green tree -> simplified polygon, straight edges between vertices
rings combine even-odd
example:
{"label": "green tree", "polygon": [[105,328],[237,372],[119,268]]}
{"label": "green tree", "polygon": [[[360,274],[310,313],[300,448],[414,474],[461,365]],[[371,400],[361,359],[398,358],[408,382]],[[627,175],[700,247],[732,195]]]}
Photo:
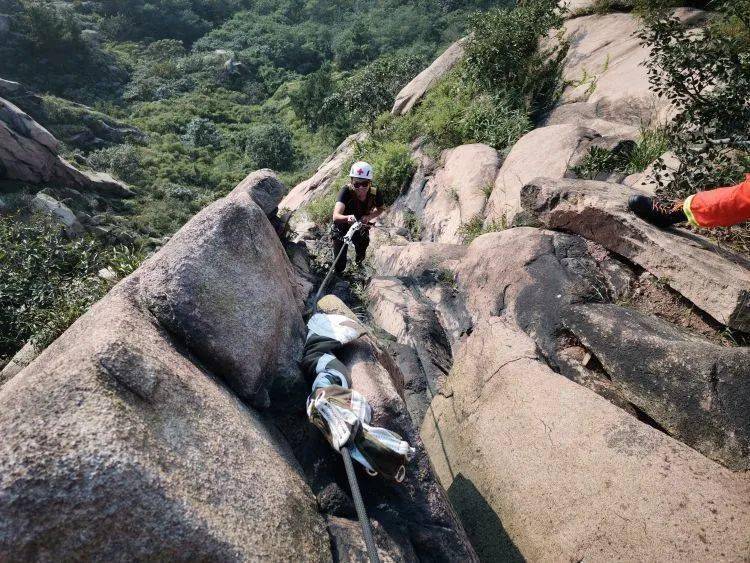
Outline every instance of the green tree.
{"label": "green tree", "polygon": [[292,134],[288,127],[281,123],[272,123],[252,127],[246,134],[246,153],[253,168],[271,168],[277,170],[285,170],[290,167],[294,159],[295,153]]}
{"label": "green tree", "polygon": [[471,35],[466,48],[466,61],[473,80],[491,92],[505,92],[507,97],[515,100],[517,107],[524,108],[534,121],[548,111],[554,103],[561,84],[560,76],[562,60],[567,52],[564,44],[555,43],[545,48],[539,48],[540,42],[549,32],[561,26],[563,19],[556,0],[528,0],[514,8],[497,8],[484,13],[477,13],[471,19]]}
{"label": "green tree", "polygon": [[750,88],[750,0],[726,0],[715,4],[716,12],[709,24],[697,34],[667,10],[657,9],[649,14],[640,36],[651,53],[648,63],[649,80],[655,92],[672,103],[677,110],[677,115],[668,130],[670,144],[679,159],[679,168],[672,178],[660,177],[661,185],[672,195],[685,196],[700,190],[719,185],[726,185],[740,179],[750,163],[748,152],[750,145],[750,104],[747,99]]}
{"label": "green tree", "polygon": [[180,139],[184,145],[190,148],[209,147],[215,149],[221,148],[223,141],[222,135],[215,123],[208,119],[197,117],[190,121]]}
{"label": "green tree", "polygon": [[404,85],[411,80],[421,66],[421,61],[415,57],[402,55],[386,55],[379,58],[351,76],[346,82],[339,95],[344,108],[348,111],[355,123],[372,129],[379,114],[391,107],[395,96]]}
{"label": "green tree", "polygon": [[39,1],[29,1],[24,4],[20,19],[21,30],[25,35],[34,52],[40,55],[57,58],[61,58],[72,52],[81,52],[85,46],[81,38],[81,31],[72,11],[67,9],[60,9],[54,5]]}

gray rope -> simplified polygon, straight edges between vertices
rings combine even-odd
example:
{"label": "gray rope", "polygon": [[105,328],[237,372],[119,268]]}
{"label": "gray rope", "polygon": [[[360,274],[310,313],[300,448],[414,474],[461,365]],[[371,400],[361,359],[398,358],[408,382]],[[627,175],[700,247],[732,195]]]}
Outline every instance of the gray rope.
{"label": "gray rope", "polygon": [[371,563],[380,563],[376,545],[374,539],[370,522],[367,516],[363,501],[359,487],[348,447],[345,446],[341,448],[340,452],[344,460],[347,475],[350,485],[352,496],[362,529],[364,539],[369,558]]}
{"label": "gray rope", "polygon": [[[361,527],[369,559],[371,563],[380,563],[371,525],[367,515],[348,447],[344,446],[340,451],[343,458],[347,476],[356,510]],[[337,263],[343,252],[348,251],[349,245],[345,243],[342,248],[334,259],[330,269],[316,293],[312,310],[312,315],[316,314],[318,307],[318,302],[334,271]]]}

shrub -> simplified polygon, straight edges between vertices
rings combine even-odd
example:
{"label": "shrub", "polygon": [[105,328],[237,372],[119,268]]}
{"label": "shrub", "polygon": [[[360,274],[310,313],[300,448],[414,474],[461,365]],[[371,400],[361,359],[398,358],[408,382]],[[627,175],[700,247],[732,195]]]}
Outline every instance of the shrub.
{"label": "shrub", "polygon": [[187,147],[191,148],[208,147],[215,149],[219,149],[222,145],[223,139],[222,135],[215,123],[208,119],[197,117],[191,120],[187,126],[181,138],[182,143]]}
{"label": "shrub", "polygon": [[475,239],[480,236],[491,232],[495,232],[503,230],[507,228],[507,223],[504,217],[498,221],[493,221],[486,224],[481,215],[476,215],[460,226],[457,233],[462,237],[464,244],[469,244]]}
{"label": "shrub", "polygon": [[535,120],[551,107],[560,91],[560,77],[562,62],[567,50],[565,45],[551,41],[551,46],[539,48],[540,41],[552,30],[561,27],[563,19],[556,0],[529,0],[512,8],[498,8],[474,15],[471,20],[471,35],[466,48],[467,67],[476,82],[491,92],[504,92],[508,100],[515,106],[523,109]]}
{"label": "shrub", "polygon": [[409,82],[421,66],[421,61],[415,57],[400,55],[387,55],[379,58],[361,70],[353,74],[346,82],[339,94],[341,102],[352,118],[353,122],[367,127],[372,130],[376,119],[380,113],[390,108],[396,95],[405,84]]}
{"label": "shrub", "polygon": [[584,179],[595,179],[601,172],[617,172],[625,174],[631,174],[642,172],[651,164],[664,154],[668,148],[668,140],[663,129],[652,129],[648,130],[642,130],[641,137],[637,142],[619,151],[612,151],[594,146],[576,167],[571,168],[577,177]]}
{"label": "shrub", "polygon": [[648,15],[640,37],[651,52],[647,65],[652,88],[660,97],[667,98],[677,109],[677,114],[668,131],[669,142],[680,163],[672,178],[658,176],[661,189],[672,197],[684,197],[699,190],[718,185],[727,185],[741,178],[750,142],[750,109],[746,94],[750,86],[750,0],[725,0],[714,3],[717,9],[716,17],[699,33],[695,33],[667,10],[656,10]]}
{"label": "shrub", "polygon": [[625,172],[631,174],[644,171],[647,167],[663,155],[669,148],[668,136],[665,130],[661,128],[655,129],[646,129],[641,132],[641,137],[637,142],[634,150],[630,153]]}
{"label": "shrub", "polygon": [[277,122],[269,124],[255,126],[248,130],[246,138],[245,150],[253,168],[270,168],[278,170],[286,170],[292,165],[295,155],[295,150],[291,131],[286,125]]}
{"label": "shrub", "polygon": [[35,219],[26,225],[13,217],[0,217],[0,326],[4,327],[0,335],[0,357],[13,355],[31,337],[42,348],[52,341],[92,304],[103,296],[112,284],[96,276],[101,268],[111,267],[119,277],[126,275],[135,269],[142,259],[140,254],[127,247],[106,248],[98,241],[88,238],[69,240],[61,232],[59,227],[41,218]]}
{"label": "shrub", "polygon": [[410,147],[404,143],[388,141],[381,143],[375,142],[366,144],[358,150],[357,160],[364,160],[370,163],[374,169],[374,184],[382,194],[385,205],[390,205],[408,185],[415,171],[415,165],[412,159]]}
{"label": "shrub", "polygon": [[27,1],[24,5],[20,20],[22,30],[25,34],[34,51],[38,54],[60,58],[66,53],[84,50],[85,46],[81,38],[81,31],[75,19],[72,11],[68,9],[61,9],[56,6],[46,2],[36,1]]}
{"label": "shrub", "polygon": [[331,188],[326,194],[314,200],[305,206],[304,211],[310,221],[321,227],[328,225],[332,220],[332,216],[338,193],[338,189]]}
{"label": "shrub", "polygon": [[141,153],[137,147],[129,144],[124,144],[93,151],[88,157],[88,163],[96,170],[104,170],[113,174],[125,182],[134,183],[138,183],[143,179]]}

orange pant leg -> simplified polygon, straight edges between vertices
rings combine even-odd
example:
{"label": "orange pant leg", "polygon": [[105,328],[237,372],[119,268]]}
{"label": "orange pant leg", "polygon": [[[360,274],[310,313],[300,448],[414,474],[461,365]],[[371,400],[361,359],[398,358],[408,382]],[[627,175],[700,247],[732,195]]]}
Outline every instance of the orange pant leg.
{"label": "orange pant leg", "polygon": [[695,226],[706,227],[731,226],[745,221],[750,220],[750,174],[748,174],[744,182],[735,186],[719,188],[696,193],[685,200],[683,208],[690,222]]}

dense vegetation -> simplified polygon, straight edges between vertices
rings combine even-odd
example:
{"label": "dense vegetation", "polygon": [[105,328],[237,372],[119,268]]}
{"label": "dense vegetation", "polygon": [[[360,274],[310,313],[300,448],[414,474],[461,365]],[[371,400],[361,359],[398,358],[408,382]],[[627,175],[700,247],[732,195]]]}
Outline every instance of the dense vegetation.
{"label": "dense vegetation", "polygon": [[[377,117],[390,106],[397,91],[451,42],[465,33],[468,14],[497,5],[501,0],[358,0],[122,0],[82,1],[0,0],[0,14],[10,15],[10,31],[0,39],[0,78],[13,80],[42,95],[41,101],[13,100],[62,140],[64,154],[81,166],[109,171],[135,188],[138,197],[118,204],[108,220],[144,242],[173,233],[196,211],[234,187],[251,169],[273,167],[289,185],[306,176],[346,135],[363,127],[373,128]],[[66,241],[51,225],[40,223],[18,231],[6,221],[0,231],[0,242],[5,267],[21,268],[17,276],[0,278],[0,297],[3,309],[0,363],[32,335],[46,343],[100,295],[104,286],[94,272],[115,260],[98,241]],[[394,187],[410,172],[411,160],[400,144],[384,144],[373,158],[381,170],[392,170],[389,185]],[[85,125],[97,133],[112,127],[139,131],[101,138],[105,142],[87,143],[80,134]],[[19,266],[25,251],[29,255],[49,254],[49,262],[39,272]],[[58,287],[75,286],[76,292],[58,293]],[[41,187],[26,187],[32,193]]]}
{"label": "dense vegetation", "polygon": [[[106,247],[100,242],[91,238],[69,240],[52,225],[39,218],[27,223],[18,221],[13,217],[0,217],[0,328],[0,359],[11,355],[33,336],[37,345],[43,347],[48,344],[83,313],[111,287],[116,280],[130,273],[139,263],[141,256],[126,247]],[[109,269],[104,278],[98,274],[101,269]]]}
{"label": "dense vegetation", "polygon": [[99,167],[103,166],[141,190],[129,223],[136,232],[151,237],[170,233],[207,202],[231,189],[250,169],[267,166],[276,169],[289,184],[301,179],[348,133],[368,125],[391,104],[395,93],[446,45],[464,32],[468,13],[499,3],[495,0],[475,2],[436,0],[403,1],[243,0],[122,0],[56,3],[27,0],[0,0],[0,11],[12,14],[13,40],[0,49],[0,75],[47,93],[42,111],[35,116],[64,140],[70,123],[81,122],[80,108],[67,100],[84,103],[146,132],[148,140],[92,151],[90,147],[68,147]]}
{"label": "dense vegetation", "polygon": [[[677,170],[660,176],[661,190],[666,197],[679,199],[701,190],[738,183],[750,169],[750,6],[750,0],[723,0],[713,2],[714,16],[701,33],[694,33],[665,10],[654,10],[649,13],[641,37],[652,53],[649,63],[650,81],[655,91],[672,102],[677,109],[676,118],[667,129],[668,143],[680,163]],[[750,229],[746,225],[718,231],[718,236],[746,253],[750,253]],[[666,167],[662,162],[661,171],[666,172]]]}

